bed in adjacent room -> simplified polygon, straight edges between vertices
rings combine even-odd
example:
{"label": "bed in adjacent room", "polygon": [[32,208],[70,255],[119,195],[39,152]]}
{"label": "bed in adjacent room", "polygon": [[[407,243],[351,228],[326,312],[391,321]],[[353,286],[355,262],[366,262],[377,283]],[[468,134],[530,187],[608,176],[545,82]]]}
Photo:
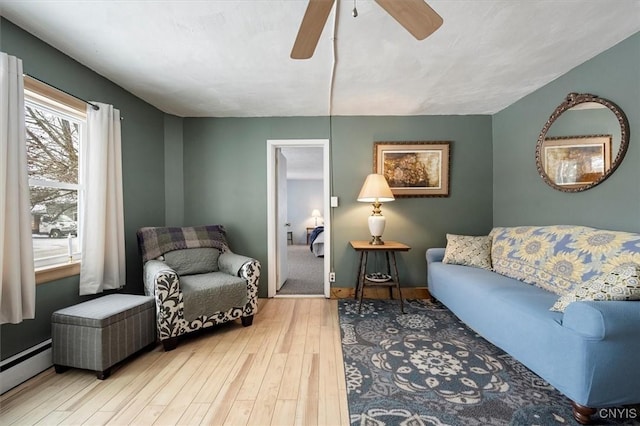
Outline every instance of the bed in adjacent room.
{"label": "bed in adjacent room", "polygon": [[310,235],[310,249],[313,254],[317,257],[324,257],[324,226],[317,226]]}

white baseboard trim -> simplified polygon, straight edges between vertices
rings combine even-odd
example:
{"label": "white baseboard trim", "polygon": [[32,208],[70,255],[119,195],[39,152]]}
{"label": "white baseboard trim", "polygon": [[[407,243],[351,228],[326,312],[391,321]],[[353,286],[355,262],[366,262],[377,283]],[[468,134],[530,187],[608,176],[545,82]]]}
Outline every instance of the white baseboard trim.
{"label": "white baseboard trim", "polygon": [[52,358],[51,339],[30,348],[7,359],[0,363],[0,394],[3,394],[52,366]]}

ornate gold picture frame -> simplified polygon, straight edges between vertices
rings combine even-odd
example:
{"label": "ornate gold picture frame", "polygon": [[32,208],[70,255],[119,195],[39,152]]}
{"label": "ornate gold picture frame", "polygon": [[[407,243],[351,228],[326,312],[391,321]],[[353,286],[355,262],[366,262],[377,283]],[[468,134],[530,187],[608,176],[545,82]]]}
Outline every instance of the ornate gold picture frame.
{"label": "ornate gold picture frame", "polygon": [[572,187],[584,185],[591,185],[601,179],[611,167],[611,135],[587,135],[583,136],[548,137],[542,142],[543,162],[543,167],[549,179],[556,185],[566,187]]}
{"label": "ornate gold picture frame", "polygon": [[450,159],[450,141],[438,141],[434,142],[374,142],[374,172],[384,175],[395,197],[449,197]]}

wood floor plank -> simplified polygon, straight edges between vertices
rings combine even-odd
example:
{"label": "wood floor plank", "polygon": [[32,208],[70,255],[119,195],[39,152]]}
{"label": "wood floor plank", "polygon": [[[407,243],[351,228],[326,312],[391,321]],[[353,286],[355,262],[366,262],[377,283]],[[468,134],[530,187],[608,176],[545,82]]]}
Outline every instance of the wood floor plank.
{"label": "wood floor plank", "polygon": [[297,399],[300,386],[300,377],[301,377],[304,354],[294,353],[289,353],[287,358],[282,379],[282,384],[280,387],[277,399]]}
{"label": "wood floor plank", "polygon": [[274,353],[259,390],[258,396],[255,401],[254,408],[249,419],[249,424],[258,424],[262,422],[269,424],[274,412],[278,394],[281,384],[287,356],[286,354]]}
{"label": "wood floor plank", "polygon": [[148,404],[143,408],[133,420],[128,424],[141,425],[149,425],[154,423],[158,419],[159,419],[166,406],[162,405],[156,405]]}
{"label": "wood floor plank", "polygon": [[214,340],[215,342],[214,352],[225,353],[238,350],[237,346],[242,343],[246,343],[248,338],[247,334],[251,335],[254,331],[252,327],[244,328],[237,322],[218,325],[217,330],[213,330],[198,336],[198,338],[206,337]]}
{"label": "wood floor plank", "polygon": [[276,426],[287,426],[295,424],[296,404],[296,400],[288,400],[278,399],[276,402],[271,422],[271,425]]}
{"label": "wood floor plank", "polygon": [[[154,351],[137,358],[120,369],[107,380],[101,381],[96,379],[87,387],[86,392],[80,393],[61,406],[58,410],[71,411],[71,415],[64,420],[63,424],[84,424],[97,410],[116,412],[122,406],[129,396],[137,392],[162,368],[160,352]],[[113,399],[112,408],[108,405]]]}
{"label": "wood floor plank", "polygon": [[318,423],[328,425],[349,425],[348,418],[343,417],[340,408],[340,398],[347,393],[343,394],[339,385],[339,382],[344,380],[344,374],[342,369],[342,356],[340,338],[337,303],[333,303],[324,305],[325,313],[320,339],[323,350],[328,352],[332,352],[333,356],[326,356],[321,358],[319,366],[319,418]]}
{"label": "wood floor plank", "polygon": [[278,313],[281,324],[280,332],[276,344],[275,353],[288,353],[292,344],[294,323],[293,319],[295,314],[300,314],[299,307],[296,311],[297,301],[298,299],[293,298],[291,299],[282,299],[286,300],[286,304],[283,304],[283,308]]}
{"label": "wood floor plank", "polygon": [[210,408],[210,404],[204,403],[191,403],[177,424],[186,426],[197,425],[203,424],[203,420],[207,412]]}
{"label": "wood floor plank", "polygon": [[349,424],[348,419],[343,419],[341,412],[339,408],[339,397],[332,397],[324,398],[321,396],[319,403],[319,414],[318,425],[341,425],[348,426]]}
{"label": "wood floor plank", "polygon": [[[61,411],[74,411],[74,409],[80,401],[85,400],[95,389],[99,388],[102,382],[97,379],[94,373],[84,371],[80,372],[77,372],[82,374],[82,378],[85,385],[80,391],[68,397],[64,402],[55,409]],[[69,372],[63,373],[68,375]]]}
{"label": "wood floor plank", "polygon": [[243,353],[251,353],[256,354],[262,352],[265,344],[267,344],[268,333],[275,325],[268,326],[261,323],[262,324],[252,326],[254,333],[251,339],[249,340],[244,348]]}
{"label": "wood floor plank", "polygon": [[305,338],[305,346],[304,353],[319,353],[320,349],[320,328],[322,323],[323,305],[325,301],[321,299],[312,299],[310,305],[309,315],[307,323],[307,332]]}
{"label": "wood floor plank", "polygon": [[[171,381],[173,377],[191,357],[192,353],[188,352],[176,353],[176,354],[155,377],[154,377],[136,394],[131,396],[131,398],[125,406],[121,408],[111,421],[114,424],[128,424],[132,422],[161,388],[168,385]],[[111,411],[110,409],[104,408],[100,411]]]}
{"label": "wood floor plank", "polygon": [[236,397],[237,399],[248,400],[255,400],[258,393],[264,377],[267,371],[280,334],[278,329],[269,330],[264,333],[266,337],[265,344],[260,352],[255,354],[251,367]]}
{"label": "wood floor plank", "polygon": [[[69,375],[62,375],[65,377],[51,377],[42,382],[40,386],[30,386],[26,387],[12,397],[2,402],[0,412],[0,418],[4,424],[32,424],[37,422],[43,417],[60,406],[65,401],[76,393],[82,391],[82,385],[77,389],[72,386],[83,377],[76,371],[69,371]],[[41,410],[40,407],[46,407]]]}
{"label": "wood floor plank", "polygon": [[189,360],[183,365],[179,374],[174,375],[171,385],[163,388],[155,395],[150,403],[152,405],[161,405],[166,406],[170,404],[182,390],[185,384],[196,374],[205,370],[212,360],[215,362],[212,352],[216,345],[208,345],[204,344],[205,340],[203,339],[200,344],[192,348],[193,353]]}
{"label": "wood floor plank", "polygon": [[175,397],[169,403],[162,414],[162,417],[153,424],[166,425],[177,424],[210,377],[215,376],[215,373],[224,355],[220,353],[210,353],[206,360],[199,367],[188,379],[180,389],[176,391]]}
{"label": "wood floor plank", "polygon": [[65,411],[52,411],[36,423],[32,423],[36,426],[48,426],[61,424],[64,419],[70,416],[73,412]]}
{"label": "wood floor plank", "polygon": [[291,354],[302,354],[305,352],[306,338],[307,333],[310,313],[311,303],[310,304],[311,299],[297,299],[296,301],[298,309],[293,326],[291,344],[288,353]]}
{"label": "wood floor plank", "polygon": [[233,404],[223,424],[229,426],[238,426],[247,425],[250,416],[253,409],[254,404],[254,400],[236,400]]}
{"label": "wood floor plank", "polygon": [[96,426],[105,425],[109,424],[110,420],[114,417],[116,413],[114,412],[98,411],[88,419],[82,426]]}
{"label": "wood floor plank", "polygon": [[220,390],[216,395],[202,421],[205,424],[213,424],[219,421],[226,418],[235,400],[240,388],[248,373],[251,365],[254,359],[255,354],[241,354]]}
{"label": "wood floor plank", "polygon": [[49,368],[31,379],[9,390],[0,396],[0,410],[8,405],[13,400],[17,398],[20,400],[31,390],[40,388],[46,385],[47,381],[54,380],[56,375],[53,368]]}
{"label": "wood floor plank", "polygon": [[336,301],[316,298],[259,299],[259,311],[251,327],[244,327],[237,321],[184,337],[174,351],[165,352],[160,345],[150,352],[144,352],[117,366],[107,380],[97,380],[92,372],[72,369],[63,374],[55,374],[51,368],[0,397],[0,423],[21,425],[93,425],[200,425],[216,425],[225,423],[232,425],[348,425],[348,412]]}
{"label": "wood floor plank", "polygon": [[248,368],[247,364],[251,365],[255,356],[254,354],[241,354],[231,353],[223,356],[219,364],[225,368],[215,370],[217,374],[211,375],[194,398],[194,402],[199,403],[213,403],[225,386],[227,387],[236,380],[238,376],[245,374],[244,369]]}
{"label": "wood floor plank", "polygon": [[299,382],[300,380],[298,395],[295,417],[295,423],[299,425],[316,425],[318,421],[319,369],[319,354],[304,354]]}
{"label": "wood floor plank", "polygon": [[58,410],[63,404],[79,395],[83,394],[85,390],[97,380],[95,376],[79,375],[74,376],[70,375],[70,381],[67,386],[54,389],[55,393],[49,398],[27,413],[28,418],[20,419],[15,423],[24,425],[36,423],[53,411]]}

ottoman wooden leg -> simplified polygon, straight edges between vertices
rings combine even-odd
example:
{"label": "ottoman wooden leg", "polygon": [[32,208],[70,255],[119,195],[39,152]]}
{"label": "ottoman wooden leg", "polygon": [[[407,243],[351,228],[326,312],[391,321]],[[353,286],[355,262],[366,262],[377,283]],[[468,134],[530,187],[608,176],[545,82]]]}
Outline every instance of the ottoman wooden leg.
{"label": "ottoman wooden leg", "polygon": [[98,371],[97,370],[96,375],[99,380],[103,380],[107,379],[110,375],[111,374],[111,370],[112,369],[108,368],[102,371]]}
{"label": "ottoman wooden leg", "polygon": [[54,365],[55,372],[58,374],[61,374],[67,371],[69,368],[70,367],[66,366],[55,364],[57,365]]}

